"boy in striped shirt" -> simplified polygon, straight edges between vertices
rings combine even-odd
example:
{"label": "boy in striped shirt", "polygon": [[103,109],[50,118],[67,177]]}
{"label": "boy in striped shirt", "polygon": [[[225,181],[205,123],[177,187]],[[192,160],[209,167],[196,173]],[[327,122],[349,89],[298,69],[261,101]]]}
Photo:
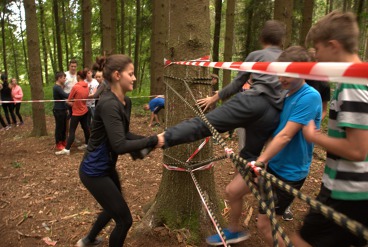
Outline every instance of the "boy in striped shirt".
{"label": "boy in striped shirt", "polygon": [[[320,192],[316,199],[339,212],[361,223],[367,227],[368,223],[368,122],[368,85],[338,83],[331,101],[329,117],[328,135],[327,136],[315,130],[313,121],[302,130],[306,139],[325,148],[327,152],[327,159]],[[361,59],[357,56],[359,31],[355,16],[351,13],[341,13],[334,11],[323,18],[312,27],[307,36],[307,40],[312,42],[316,50],[316,59],[321,62],[344,62],[361,63]],[[297,235],[293,240],[295,246],[321,246],[325,247],[332,246],[365,246],[367,241],[354,235],[348,230],[339,226],[312,208],[305,220],[300,232],[301,239]]]}

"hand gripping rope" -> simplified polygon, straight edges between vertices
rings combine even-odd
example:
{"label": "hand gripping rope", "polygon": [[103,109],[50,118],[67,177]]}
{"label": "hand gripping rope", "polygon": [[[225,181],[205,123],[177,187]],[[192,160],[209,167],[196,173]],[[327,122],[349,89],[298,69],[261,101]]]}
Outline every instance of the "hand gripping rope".
{"label": "hand gripping rope", "polygon": [[[246,160],[240,157],[233,152],[229,152],[229,149],[223,139],[214,127],[208,121],[200,107],[196,102],[196,100],[188,85],[191,81],[188,79],[183,79],[170,76],[164,78],[178,80],[183,82],[195,103],[197,110],[178,93],[168,82],[164,81],[168,88],[174,92],[184,103],[196,113],[207,126],[215,139],[217,140],[218,144],[222,146],[226,151],[226,156],[231,158],[239,172],[257,199],[261,201],[261,207],[266,210],[266,214],[270,219],[272,226],[277,229],[281,236],[285,241],[288,246],[293,246],[289,239],[278,224],[277,221],[269,207],[272,209],[272,204],[268,202],[268,206],[262,199],[257,190],[251,182],[248,174],[251,168]],[[344,215],[303,194],[299,191],[286,184],[272,175],[259,168],[254,169],[256,166],[252,166],[255,173],[259,173],[259,177],[261,177],[298,198],[306,202],[306,203],[326,217],[332,220],[339,225],[349,230],[354,234],[360,237],[362,237],[368,240],[368,229],[358,222],[350,219]],[[272,195],[267,188],[271,185],[266,182],[265,191],[268,196],[268,200],[272,200]],[[274,245],[277,246],[274,231],[273,229]],[[364,77],[368,77],[368,72],[365,72]]]}

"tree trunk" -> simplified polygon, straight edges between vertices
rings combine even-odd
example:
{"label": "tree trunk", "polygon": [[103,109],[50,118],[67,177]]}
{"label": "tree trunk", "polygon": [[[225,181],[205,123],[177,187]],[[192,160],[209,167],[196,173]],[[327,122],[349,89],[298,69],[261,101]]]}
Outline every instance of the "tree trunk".
{"label": "tree trunk", "polygon": [[[20,25],[20,36],[22,41],[22,45],[24,57],[24,64],[26,72],[27,78],[29,78],[28,60],[27,54],[27,50],[26,45],[24,39],[24,31],[22,25]],[[21,6],[22,8],[21,2],[17,3],[16,2],[19,12],[19,19],[21,23],[23,22],[22,17],[21,10]]]}
{"label": "tree trunk", "polygon": [[292,29],[292,25],[293,5],[293,0],[275,0],[274,7],[274,19],[283,22],[286,26],[286,33],[285,38],[283,44],[283,48],[285,49],[291,45]]}
{"label": "tree trunk", "polygon": [[58,67],[59,71],[63,71],[63,63],[62,65],[63,60],[63,56],[61,40],[60,24],[59,13],[58,1],[57,0],[53,0],[53,11],[55,23],[56,39],[57,49]]}
{"label": "tree trunk", "polygon": [[334,9],[334,4],[333,0],[329,0],[329,12],[332,12]]}
{"label": "tree trunk", "polygon": [[69,62],[69,51],[68,44],[69,46],[68,39],[68,34],[66,26],[67,20],[67,18],[65,9],[65,5],[64,0],[61,1],[62,5],[62,9],[63,19],[62,23],[63,29],[64,38],[65,54],[65,62],[66,68],[68,68]]}
{"label": "tree trunk", "polygon": [[[220,36],[221,26],[222,6],[222,0],[215,0],[215,25],[214,29],[213,46],[212,57],[212,61],[219,61],[219,54]],[[214,68],[212,72],[217,75],[219,74],[219,69],[215,68]],[[218,90],[218,82],[215,86],[215,90]]]}
{"label": "tree trunk", "polygon": [[116,53],[116,48],[117,26],[117,5],[116,1],[118,0],[111,0],[111,15],[110,13],[111,19],[111,47],[112,51],[111,52],[112,54]]}
{"label": "tree trunk", "polygon": [[121,20],[120,24],[121,22],[120,28],[121,26],[121,32],[120,30],[121,35],[120,36],[121,44],[120,49],[121,47],[121,53],[124,54],[125,54],[125,22],[125,0],[121,0],[121,8],[120,10]]}
{"label": "tree trunk", "polygon": [[[193,182],[189,173],[183,172],[171,171],[164,169],[160,186],[156,198],[141,224],[136,230],[137,234],[149,230],[149,228],[165,224],[171,229],[177,229],[188,228],[191,234],[190,242],[200,242],[204,236],[213,232],[210,221],[203,207]],[[169,10],[170,20],[168,34],[168,48],[165,56],[176,61],[188,60],[200,57],[210,52],[210,32],[209,9],[209,1],[183,0],[170,2]],[[193,112],[171,91],[167,90],[166,101],[167,126],[175,125],[183,120],[194,116]],[[215,189],[213,169],[204,171],[193,172],[202,189],[213,204],[212,208],[215,214],[219,217],[218,201]],[[178,66],[172,65],[165,69],[165,75],[186,79],[201,77],[209,77],[209,69],[205,68]],[[165,150],[165,154],[185,162],[198,146],[201,141],[190,144],[182,145]],[[173,79],[166,79],[170,85],[192,104],[193,102],[181,80]],[[210,86],[201,84],[189,84],[196,98],[201,98],[212,91]],[[210,142],[197,154],[196,161],[212,157],[212,143]],[[163,162],[169,163],[174,161],[166,157]]]}
{"label": "tree trunk", "polygon": [[91,9],[92,11],[91,4],[91,0],[83,0],[82,3],[82,12],[83,32],[83,42],[82,46],[83,48],[83,67],[91,67],[92,65],[92,51],[91,30],[91,20],[92,14]]}
{"label": "tree trunk", "polygon": [[104,54],[107,55],[111,55],[112,53],[112,43],[111,36],[112,38],[111,31],[112,33],[111,13],[112,12],[111,5],[111,1],[113,0],[103,0],[101,1],[102,11],[102,49]]}
{"label": "tree trunk", "polygon": [[134,57],[134,65],[136,77],[138,81],[134,84],[134,88],[138,88],[137,87],[140,82],[139,81],[139,52],[140,42],[141,24],[141,7],[140,0],[136,0],[136,23],[135,38]]}
{"label": "tree trunk", "polygon": [[[27,44],[28,48],[29,64],[30,74],[31,94],[32,100],[42,100],[44,96],[42,80],[42,75],[40,55],[39,38],[37,21],[36,7],[35,0],[24,0],[24,5],[26,21]],[[42,136],[47,135],[45,114],[44,103],[33,103],[32,107],[33,129],[31,135],[34,136]]]}
{"label": "tree trunk", "polygon": [[[226,62],[231,62],[232,60],[233,50],[234,30],[234,26],[235,6],[235,0],[228,0],[227,2],[226,17],[226,22],[225,39],[224,60]],[[224,87],[230,83],[231,81],[231,71],[229,70],[224,70],[223,73],[223,82],[222,87]]]}
{"label": "tree trunk", "polygon": [[299,42],[300,45],[303,46],[305,45],[305,39],[311,27],[312,23],[313,12],[314,4],[314,0],[304,0],[303,11],[303,18],[302,22],[300,35]]}
{"label": "tree trunk", "polygon": [[[11,42],[11,46],[13,55],[14,65],[15,75],[16,73],[15,77],[18,81],[19,79],[18,66],[17,59],[18,55],[17,54],[17,50],[16,50],[14,45],[15,43],[13,32],[14,34],[14,32],[15,31],[9,28],[10,33],[9,35]],[[8,14],[7,19],[8,23],[10,23],[9,20],[9,16]]]}
{"label": "tree trunk", "polygon": [[164,60],[164,55],[166,47],[167,36],[168,18],[167,20],[168,0],[156,0],[158,1],[153,1],[152,30],[151,46],[150,67],[151,79],[150,90],[150,94],[153,95],[163,94],[165,86],[163,82],[164,78],[164,68],[163,64]]}
{"label": "tree trunk", "polygon": [[[2,48],[3,62],[4,70],[5,74],[8,74],[7,63],[6,52],[6,48],[5,31],[5,12],[4,10],[1,17],[1,21],[2,37]],[[4,7],[5,9],[5,6]]]}
{"label": "tree trunk", "polygon": [[[46,35],[46,40],[47,48],[49,55],[52,68],[53,72],[53,74],[56,74],[57,70],[56,60],[54,59],[54,55],[52,49],[49,35]],[[46,25],[45,28],[46,33],[48,33],[48,28]]]}
{"label": "tree trunk", "polygon": [[129,17],[129,22],[128,37],[128,54],[131,58],[132,54],[132,26],[133,22],[132,19],[133,19],[131,15]]}
{"label": "tree trunk", "polygon": [[48,67],[48,63],[47,50],[45,32],[45,20],[44,11],[44,7],[41,0],[38,0],[38,4],[40,16],[40,26],[41,34],[42,50],[44,67],[45,75],[45,81],[47,84],[51,81],[49,81]]}

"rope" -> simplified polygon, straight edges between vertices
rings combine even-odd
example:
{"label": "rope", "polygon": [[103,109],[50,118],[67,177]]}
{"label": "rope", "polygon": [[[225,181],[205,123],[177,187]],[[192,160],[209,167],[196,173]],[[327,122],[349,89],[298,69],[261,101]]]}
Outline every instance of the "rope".
{"label": "rope", "polygon": [[[327,218],[332,220],[337,224],[349,230],[354,234],[367,240],[368,240],[368,229],[358,222],[350,219],[346,216],[319,202],[303,194],[299,191],[293,188],[287,184],[261,169],[257,169],[260,175],[273,184],[300,199],[304,201]],[[172,87],[167,82],[163,81],[183,102],[195,112],[207,126],[215,139],[225,150],[229,150],[224,140],[214,127],[208,121],[199,105],[197,104],[194,96],[187,83],[187,79],[176,78],[172,77],[166,77],[168,78],[183,81],[187,89],[194,101],[197,108],[197,110],[191,105]],[[250,188],[247,177],[250,168],[247,164],[248,162],[233,152],[232,152],[227,156],[231,158],[239,172]],[[270,209],[268,209],[267,204],[261,201],[261,207],[266,210],[267,217],[269,217],[273,227],[278,229],[277,230],[288,246],[292,246],[289,239],[285,234],[281,234],[282,231]],[[251,189],[252,193],[255,195],[256,190]],[[260,200],[260,197],[256,198]]]}

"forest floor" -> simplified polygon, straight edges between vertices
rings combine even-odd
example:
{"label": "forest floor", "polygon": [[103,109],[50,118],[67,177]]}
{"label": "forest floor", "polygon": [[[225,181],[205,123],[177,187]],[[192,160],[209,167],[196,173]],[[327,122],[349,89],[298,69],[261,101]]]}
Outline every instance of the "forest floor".
{"label": "forest floor", "polygon": [[[29,137],[32,127],[32,118],[25,118],[25,125],[18,127],[14,127],[7,131],[0,129],[0,246],[8,247],[51,246],[55,240],[57,246],[74,246],[77,241],[87,233],[101,208],[79,181],[78,169],[83,153],[77,149],[75,144],[72,148],[70,156],[56,156],[54,148],[54,117],[47,117],[47,124],[48,136],[39,138]],[[159,187],[162,171],[162,150],[156,150],[148,155],[143,161],[139,160],[133,163],[128,155],[120,156],[117,167],[121,177],[124,194],[132,213],[134,221],[132,230],[138,224],[144,215],[143,207],[154,199]],[[134,237],[131,230],[128,235],[125,246],[148,246],[152,247],[161,246],[190,246],[178,231],[173,231],[163,226],[152,230],[150,235],[143,237]],[[316,146],[311,172],[302,190],[306,194],[315,197],[319,190],[324,164],[325,152]],[[247,227],[251,234],[250,238],[244,242],[233,246],[266,246],[261,236],[257,232],[256,227],[257,203],[251,194],[244,199],[247,201],[242,223],[247,216],[252,216]],[[223,160],[216,163],[215,170],[216,189],[220,198],[224,198],[224,188],[232,179],[234,172],[234,168],[229,160]],[[296,199],[293,204],[294,220],[286,222],[281,219],[279,221],[288,234],[298,229],[308,208],[306,204]],[[158,127],[152,129],[147,127],[148,116],[133,115],[131,125],[132,132],[148,135],[162,132],[162,128]],[[103,246],[108,246],[108,237],[114,223],[110,223],[100,235],[104,240]],[[237,137],[227,141],[229,146],[237,151]],[[82,141],[82,131],[77,129],[77,138]],[[222,154],[221,148],[215,145],[215,153]],[[206,246],[204,239],[202,243],[196,246]]]}

